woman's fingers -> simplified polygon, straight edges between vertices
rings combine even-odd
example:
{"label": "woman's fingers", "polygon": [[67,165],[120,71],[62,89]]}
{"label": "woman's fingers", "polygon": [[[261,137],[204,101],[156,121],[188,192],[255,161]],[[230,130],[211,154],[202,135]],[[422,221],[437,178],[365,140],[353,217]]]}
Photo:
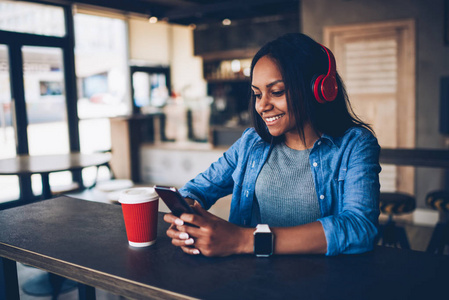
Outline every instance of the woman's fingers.
{"label": "woman's fingers", "polygon": [[186,246],[190,246],[194,245],[195,242],[193,238],[190,238],[186,240],[174,239],[172,239],[172,244],[175,246],[182,247]]}
{"label": "woman's fingers", "polygon": [[186,246],[180,248],[185,252],[185,253],[193,255],[197,255],[201,253],[200,252],[198,249],[190,247],[184,247]]}
{"label": "woman's fingers", "polygon": [[177,217],[170,213],[168,213],[164,215],[164,220],[165,222],[173,224],[174,223],[176,219],[178,219]]}
{"label": "woman's fingers", "polygon": [[[180,231],[175,227],[173,225],[166,231],[167,236],[171,238],[172,240],[172,244],[176,246],[190,246],[194,244],[195,242],[194,238],[184,231]],[[189,226],[181,226],[184,227],[191,227]]]}
{"label": "woman's fingers", "polygon": [[177,226],[171,225],[167,231],[166,232],[167,236],[173,239],[175,239],[186,240],[190,238],[189,234],[183,230],[182,231],[178,230]]}
{"label": "woman's fingers", "polygon": [[177,217],[172,214],[169,213],[164,215],[164,221],[171,224],[171,229],[174,226],[178,227],[178,231],[179,229],[179,227],[184,225],[185,224],[183,220]]}

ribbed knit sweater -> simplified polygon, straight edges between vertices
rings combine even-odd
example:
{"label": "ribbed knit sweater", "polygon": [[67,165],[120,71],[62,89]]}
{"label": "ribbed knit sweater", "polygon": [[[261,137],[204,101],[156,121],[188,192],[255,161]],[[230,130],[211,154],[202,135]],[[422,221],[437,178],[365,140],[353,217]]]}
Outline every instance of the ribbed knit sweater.
{"label": "ribbed knit sweater", "polygon": [[309,156],[310,150],[299,150],[291,149],[282,142],[273,147],[272,151],[267,161],[264,165],[257,179],[255,188],[256,200],[253,206],[253,215],[260,224],[267,224],[274,227],[280,227],[300,225],[315,221],[321,217],[319,205],[316,193],[309,160]]}

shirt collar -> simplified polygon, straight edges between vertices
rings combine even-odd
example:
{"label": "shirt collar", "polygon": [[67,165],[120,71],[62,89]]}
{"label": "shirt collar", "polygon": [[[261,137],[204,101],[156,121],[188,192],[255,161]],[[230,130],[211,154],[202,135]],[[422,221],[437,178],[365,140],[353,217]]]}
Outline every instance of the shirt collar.
{"label": "shirt collar", "polygon": [[331,147],[333,145],[334,145],[338,148],[340,147],[341,143],[341,138],[335,137],[333,137],[324,133],[321,136],[320,140],[327,144],[327,145]]}

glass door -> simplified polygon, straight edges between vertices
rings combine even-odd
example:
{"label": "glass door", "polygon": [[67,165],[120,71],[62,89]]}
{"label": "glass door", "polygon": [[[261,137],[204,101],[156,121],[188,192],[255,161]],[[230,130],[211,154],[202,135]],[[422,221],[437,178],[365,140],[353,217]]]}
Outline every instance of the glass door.
{"label": "glass door", "polygon": [[[16,144],[15,133],[13,125],[12,102],[11,95],[9,69],[9,63],[8,46],[0,44],[0,159],[3,159],[15,157],[16,153]],[[16,199],[20,197],[18,176],[0,176],[0,190],[2,191],[0,194],[0,202],[4,202]]]}
{"label": "glass door", "polygon": [[[28,125],[27,130],[29,155],[36,155],[65,154],[70,152],[69,147],[69,143],[66,100],[64,81],[63,64],[63,56],[62,49],[58,48],[29,46],[22,46],[23,76],[24,90]],[[69,185],[72,181],[70,172],[50,173],[50,184],[54,186]],[[40,195],[42,187],[40,175],[33,175],[32,180],[33,192]]]}

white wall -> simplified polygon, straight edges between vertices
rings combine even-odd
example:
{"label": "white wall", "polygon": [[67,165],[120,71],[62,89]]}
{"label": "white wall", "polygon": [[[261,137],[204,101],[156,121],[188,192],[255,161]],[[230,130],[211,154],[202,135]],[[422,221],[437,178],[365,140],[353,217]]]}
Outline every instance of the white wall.
{"label": "white wall", "polygon": [[144,19],[129,19],[130,64],[149,65],[157,65],[170,66],[171,70],[171,76],[172,90],[182,96],[193,98],[202,97],[206,96],[206,83],[203,77],[202,66],[202,58],[193,56],[193,34],[192,29],[186,26],[172,25],[161,23],[151,24]]}
{"label": "white wall", "polygon": [[202,58],[193,56],[194,50],[193,31],[189,27],[183,26],[172,25],[172,47],[171,70],[173,87],[174,91],[179,93],[186,98],[194,98],[206,96],[206,82],[203,77]]}
{"label": "white wall", "polygon": [[170,62],[169,49],[170,44],[169,39],[169,33],[170,29],[168,25],[164,24],[151,24],[143,19],[129,19],[129,39],[130,47],[129,52],[131,61],[138,61],[145,64],[152,65],[169,65]]}

